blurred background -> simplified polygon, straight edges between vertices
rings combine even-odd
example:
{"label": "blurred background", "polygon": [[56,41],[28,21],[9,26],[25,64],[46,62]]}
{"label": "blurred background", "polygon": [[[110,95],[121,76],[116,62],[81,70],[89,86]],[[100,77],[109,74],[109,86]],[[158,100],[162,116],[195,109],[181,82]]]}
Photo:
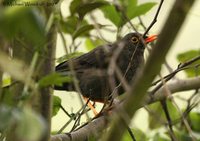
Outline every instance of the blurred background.
{"label": "blurred background", "polygon": [[[183,52],[191,50],[191,49],[200,51],[200,41],[199,43],[200,35],[199,37],[200,29],[200,1],[197,0],[192,9],[189,13],[187,18],[180,31],[173,45],[166,58],[167,61],[172,68],[172,69],[176,69],[179,63],[177,59],[177,54],[183,53]],[[54,91],[54,94],[62,98],[62,104],[66,109],[68,111],[74,112],[78,110],[81,106],[78,95],[74,92],[68,92]],[[162,28],[175,0],[166,0],[163,4],[156,23],[150,31],[149,34],[158,34]],[[108,25],[108,29],[109,28],[115,32],[102,31],[102,34],[108,41],[113,42],[116,40],[116,28],[109,20],[105,19],[103,13],[98,9],[92,12],[97,21],[103,25]],[[133,126],[138,128],[145,132],[149,131],[148,125],[149,127],[148,120],[148,114],[145,109],[140,109],[136,115],[133,121]],[[58,113],[52,120],[52,130],[54,131],[60,129],[69,119],[65,113],[60,109]],[[155,2],[157,3],[151,10],[141,17],[146,27],[150,24],[154,17],[160,1],[156,0],[148,0],[148,2]],[[69,7],[72,0],[64,0],[61,4],[61,8],[63,17],[66,17],[70,15]],[[58,35],[57,40],[57,46],[56,57],[58,58],[66,54],[62,43],[60,35]],[[78,50],[82,52],[86,52],[88,51],[87,47],[85,43],[87,39],[81,38],[83,39],[78,39],[79,44]],[[133,31],[130,27],[126,27],[122,32],[123,35]],[[65,38],[68,44],[70,44],[71,40],[69,35],[65,33]],[[163,76],[168,74],[168,70],[163,66],[162,73]],[[177,76],[180,78],[185,78],[186,76],[184,72],[180,72]],[[187,103],[177,100],[180,106],[183,106]],[[138,0],[138,4],[141,4],[147,2],[146,0]],[[138,23],[138,19],[134,19],[130,22],[136,24]],[[185,97],[190,97],[188,96],[192,93],[188,91],[188,94],[184,94]],[[91,22],[91,18],[88,16],[85,17]],[[90,33],[99,36],[95,31]],[[72,125],[64,130],[66,131],[70,129]],[[140,31],[143,32],[143,30]]]}
{"label": "blurred background", "polygon": [[[143,33],[153,20],[161,0],[55,0],[50,1],[28,0],[0,0],[0,80],[0,116],[0,141],[7,139],[18,141],[26,140],[27,141],[48,140],[53,133],[69,132],[73,126],[77,128],[94,117],[93,111],[89,111],[89,117],[81,114],[80,110],[83,106],[80,101],[83,98],[75,92],[57,91],[53,90],[53,85],[58,85],[70,80],[69,76],[64,77],[55,72],[54,61],[56,65],[71,58],[79,56],[90,51],[99,45],[112,43],[118,40],[128,33],[133,32],[134,27],[138,32]],[[168,99],[166,101],[171,119],[173,123],[174,133],[170,128],[171,123],[166,117],[167,112],[162,107],[161,101],[140,108],[135,115],[130,126],[130,129],[136,137],[138,141],[170,141],[170,133],[177,137],[182,141],[196,141],[195,138],[200,138],[200,97],[199,87],[193,86],[191,91],[178,92]],[[166,57],[166,62],[162,65],[162,69],[156,80],[162,78],[178,68],[180,64],[200,56],[200,1],[197,0],[189,12],[171,48]],[[166,90],[164,94],[171,94],[166,86],[173,81],[177,83],[187,79],[199,80],[200,72],[200,60],[196,60],[195,62],[187,64],[185,68],[172,77],[167,85],[162,81],[160,83]],[[156,22],[147,34],[157,34],[158,38],[173,5],[177,0],[164,0]],[[146,59],[149,55],[151,49],[155,46],[156,41],[148,45],[144,55]],[[96,102],[96,108],[99,112],[103,105]],[[192,1],[180,1],[182,5],[192,3]],[[129,133],[124,140],[131,140]],[[189,6],[183,7],[187,14]],[[177,31],[172,26],[170,31]],[[151,86],[149,91],[158,86]],[[79,118],[74,119],[74,115],[79,115]],[[177,17],[177,23],[181,20]],[[171,37],[170,33],[166,38]],[[50,106],[53,102],[53,108]],[[50,95],[54,92],[54,96]],[[179,12],[174,14],[181,14]],[[51,111],[53,114],[51,118]]]}

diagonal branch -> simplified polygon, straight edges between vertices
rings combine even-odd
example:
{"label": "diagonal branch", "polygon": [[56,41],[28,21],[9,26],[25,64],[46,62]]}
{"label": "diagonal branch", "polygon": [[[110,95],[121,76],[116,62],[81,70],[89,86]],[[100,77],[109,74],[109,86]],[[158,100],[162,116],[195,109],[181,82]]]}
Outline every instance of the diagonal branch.
{"label": "diagonal branch", "polygon": [[[123,134],[125,130],[125,125],[119,121],[123,120],[122,119],[126,121],[126,123],[129,123],[132,117],[140,105],[144,98],[147,90],[156,76],[158,74],[165,59],[165,57],[174,40],[184,21],[188,12],[192,6],[194,2],[194,0],[189,1],[185,0],[177,0],[174,5],[164,26],[157,43],[153,49],[151,54],[150,55],[144,68],[138,76],[136,80],[128,94],[127,99],[123,105],[118,107],[118,115],[113,117],[111,124],[110,132],[108,132],[105,136],[104,141],[108,141],[113,140],[117,141],[121,140]],[[172,29],[173,26],[173,31]]]}
{"label": "diagonal branch", "polygon": [[99,117],[88,123],[84,126],[81,128],[70,133],[62,134],[58,134],[51,137],[51,141],[80,141],[87,140],[89,136],[98,134],[98,132],[102,131],[105,127],[107,123],[107,116],[102,116],[100,117]]}
{"label": "diagonal branch", "polygon": [[[183,91],[192,90],[199,89],[200,87],[200,77],[197,77],[193,78],[189,78],[187,79],[174,81],[167,84],[166,86],[173,95],[174,93]],[[166,96],[165,94],[164,96],[165,90],[164,88],[163,90],[163,87],[157,91],[154,95],[155,96],[149,96],[146,100],[147,103],[149,104],[154,102],[160,100],[164,99]]]}
{"label": "diagonal branch", "polygon": [[[138,77],[131,90],[128,94],[126,101],[121,105],[116,108],[118,115],[113,117],[110,130],[109,131],[102,140],[107,141],[113,140],[117,141],[121,139],[123,133],[126,128],[124,124],[119,121],[123,120],[127,123],[129,123],[132,116],[133,116],[137,109],[141,107],[141,104],[145,96],[147,90],[150,86],[152,82],[155,77],[159,72],[162,64],[163,64],[165,57],[184,21],[189,10],[194,2],[194,0],[189,1],[185,0],[177,0],[174,5],[165,25],[161,33],[158,41],[149,58],[144,68],[141,73]],[[52,141],[67,141],[67,135],[69,140],[74,141],[83,140],[92,134],[94,134],[101,130],[105,128],[107,121],[106,116],[102,116],[96,119],[95,119],[82,128],[73,132],[69,134],[65,134],[57,135],[52,137]],[[170,28],[173,27],[173,30]]]}
{"label": "diagonal branch", "polygon": [[[157,18],[161,8],[161,9],[162,5],[163,4],[164,0],[161,0],[155,16],[152,22],[151,23],[148,28],[146,29],[145,33],[143,35],[144,38],[148,33],[150,29],[152,28],[152,26],[157,22]],[[140,21],[141,21],[140,17],[139,18]],[[144,25],[142,24],[142,25]],[[142,23],[142,22],[141,22]],[[144,26],[143,27],[144,27]]]}
{"label": "diagonal branch", "polygon": [[[92,120],[92,121],[73,132],[64,134],[58,134],[51,137],[51,141],[81,141],[88,138],[90,136],[94,134],[97,134],[98,132],[103,130],[106,126],[108,121],[107,120],[108,117],[105,115],[103,116],[102,116]],[[192,90],[199,88],[200,88],[200,77],[194,77],[196,78],[192,78],[181,80],[170,82],[164,87],[163,87],[155,93],[155,95],[151,97],[152,96],[148,96],[145,101],[146,104],[142,106],[144,106],[147,104],[149,104],[162,100],[166,98],[166,94],[165,93],[166,89],[165,87],[167,87],[171,93],[172,94],[183,91]],[[140,108],[142,107],[138,107],[138,109]]]}

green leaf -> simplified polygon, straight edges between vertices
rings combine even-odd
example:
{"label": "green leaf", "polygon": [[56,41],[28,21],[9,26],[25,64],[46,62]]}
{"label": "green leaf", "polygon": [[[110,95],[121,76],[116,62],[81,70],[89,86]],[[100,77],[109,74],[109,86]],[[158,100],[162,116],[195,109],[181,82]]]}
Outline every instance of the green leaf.
{"label": "green leaf", "polygon": [[[177,55],[177,60],[182,63],[183,63],[190,60],[195,57],[196,57],[200,55],[200,50],[190,50],[185,52],[184,52]],[[184,70],[184,71],[187,75],[189,77],[194,77],[200,75],[200,67],[196,68],[192,68]],[[197,61],[192,64],[193,65],[200,64],[200,60]]]}
{"label": "green leaf", "polygon": [[98,136],[92,135],[88,137],[88,141],[97,141],[98,140],[97,137]]}
{"label": "green leaf", "polygon": [[107,5],[107,3],[103,1],[95,1],[97,2],[93,2],[82,4],[84,5],[79,5],[78,10],[77,8],[77,13],[78,13],[80,18],[83,19],[83,18],[87,13],[92,11],[93,10],[101,7]]}
{"label": "green leaf", "polygon": [[70,9],[71,15],[74,15],[76,13],[78,14],[80,19],[84,19],[83,18],[88,12],[92,12],[91,11],[101,7],[107,5],[108,3],[104,1],[90,1],[84,2],[81,0],[74,0],[70,5]]}
{"label": "green leaf", "polygon": [[175,131],[175,135],[178,141],[193,141],[192,136],[191,138],[189,134],[179,130],[180,131]]}
{"label": "green leaf", "polygon": [[107,5],[109,6],[105,6],[101,8],[101,10],[103,13],[105,17],[106,18],[112,22],[116,27],[120,27],[122,22],[121,15],[120,13],[116,11],[115,7],[112,5]]}
{"label": "green leaf", "polygon": [[42,118],[29,108],[27,106],[25,109],[21,110],[17,108],[12,108],[8,106],[0,104],[0,131],[4,131],[9,129],[12,125],[15,125],[16,130],[15,130],[19,138],[23,138],[23,140],[28,140],[30,141],[39,140],[39,139],[44,132],[45,126],[44,120]]}
{"label": "green leaf", "polygon": [[121,6],[125,9],[127,9],[129,7],[130,10],[133,10],[131,9],[137,6],[137,0],[119,0],[119,2],[120,6]]}
{"label": "green leaf", "polygon": [[45,130],[45,123],[41,116],[37,115],[33,110],[27,107],[26,107],[23,111],[16,113],[17,119],[17,124],[16,131],[18,136],[24,140],[33,141],[39,140],[43,134]]}
{"label": "green leaf", "polygon": [[[156,3],[152,2],[145,3],[137,6],[137,0],[127,0],[123,1],[121,0],[120,2],[123,7],[125,13],[130,20],[136,17],[144,14],[148,12],[152,7],[156,5]],[[101,8],[102,12],[103,12],[105,17],[111,21],[115,26],[119,28],[120,27],[124,25],[127,22],[123,20],[121,13],[117,11],[114,5],[109,5]]]}
{"label": "green leaf", "polygon": [[129,15],[131,15],[136,7],[137,7],[137,0],[125,0],[127,1],[127,5],[125,6],[127,6],[126,11],[127,16],[130,18]]}
{"label": "green leaf", "polygon": [[156,133],[153,137],[153,141],[170,141],[170,139],[166,138],[168,137],[163,136],[159,133]]}
{"label": "green leaf", "polygon": [[46,76],[39,80],[39,82],[38,82],[40,87],[45,87],[50,85],[54,85],[63,86],[61,85],[65,82],[71,82],[72,80],[73,79],[69,76],[61,76],[61,75],[57,73],[54,73],[50,74]]}
{"label": "green leaf", "polygon": [[63,56],[58,58],[57,61],[57,63],[61,63],[70,59],[75,58],[84,54],[83,52],[72,52],[74,53],[67,54]]}
{"label": "green leaf", "polygon": [[57,135],[58,134],[58,130],[53,130],[55,131],[51,131],[51,135]]}
{"label": "green leaf", "polygon": [[83,0],[73,0],[71,3],[69,9],[70,7],[70,11],[71,15],[74,15],[76,12],[80,4],[81,6],[83,4]]}
{"label": "green leaf", "polygon": [[[146,136],[141,130],[137,129],[131,129],[134,136],[137,141],[147,141],[147,137]],[[123,136],[123,137],[122,141],[127,141],[132,140],[132,139],[129,133],[128,132],[127,130]]]}
{"label": "green leaf", "polygon": [[16,6],[14,7],[9,7],[2,10],[1,9],[0,18],[0,34],[1,34],[9,39],[10,39],[20,34],[21,35],[26,39],[36,45],[43,44],[45,41],[45,23],[44,19],[41,15],[38,10],[33,8],[21,7]]}
{"label": "green leaf", "polygon": [[[156,103],[149,105],[149,109],[155,113],[156,117],[154,116],[150,116],[149,119],[149,127],[152,129],[158,128],[162,126],[162,124],[158,121],[163,120],[167,121],[166,120],[166,117],[164,111],[163,113],[163,109],[160,103],[161,102],[156,102]],[[167,101],[167,105],[170,116],[172,120],[175,120],[179,118],[180,117],[177,111],[177,110],[172,103],[172,101],[171,103],[168,99]]]}
{"label": "green leaf", "polygon": [[11,87],[13,86],[5,86],[7,87],[3,87],[1,93],[0,101],[1,105],[2,103],[8,106],[15,106],[16,105],[16,101],[14,99],[13,101],[14,97],[16,97],[15,93],[11,93],[10,88]]}
{"label": "green leaf", "polygon": [[27,14],[24,21],[22,21],[20,29],[24,34],[24,36],[31,40],[34,44],[38,46],[39,45],[44,45],[46,37],[45,36],[45,23],[44,19],[46,18],[42,17],[41,12],[40,14],[38,10],[30,10],[29,14],[28,12]]}
{"label": "green leaf", "polygon": [[67,17],[66,19],[60,21],[60,25],[63,32],[66,33],[67,33],[71,34],[75,31],[77,23],[78,23],[78,18],[75,16],[69,16],[71,17]]}
{"label": "green leaf", "polygon": [[87,21],[86,20],[82,20],[81,23],[78,18],[79,17],[74,16],[70,16],[66,18],[62,21],[60,21],[61,28],[64,33],[66,33],[73,34],[77,28],[78,26],[79,23],[80,25],[81,26],[88,25]]}
{"label": "green leaf", "polygon": [[4,131],[5,130],[12,124],[14,120],[12,115],[12,111],[11,107],[6,106],[2,104],[0,106],[0,132]]}
{"label": "green leaf", "polygon": [[58,111],[60,110],[61,104],[61,98],[57,96],[54,95],[53,98],[53,106],[52,117],[56,115],[57,115]]}
{"label": "green leaf", "polygon": [[94,29],[94,26],[90,24],[91,25],[84,25],[78,28],[73,34],[73,40],[74,40],[78,37],[82,35],[88,35],[90,30]]}
{"label": "green leaf", "polygon": [[193,131],[200,133],[200,113],[198,112],[191,112],[189,115],[190,119],[191,127]]}
{"label": "green leaf", "polygon": [[147,2],[149,3],[145,3],[137,6],[133,5],[135,4],[128,6],[127,11],[126,13],[128,17],[130,20],[138,16],[145,14],[150,10],[152,10],[150,9],[158,3],[151,2]]}
{"label": "green leaf", "polygon": [[7,78],[3,78],[2,88],[3,87],[5,87],[10,85],[11,83],[11,78],[9,77],[5,77]]}
{"label": "green leaf", "polygon": [[99,39],[93,40],[91,38],[87,38],[85,41],[85,49],[86,47],[87,51],[91,51],[92,50],[98,46],[103,44],[104,42],[103,41]]}
{"label": "green leaf", "polygon": [[70,59],[80,56],[84,54],[83,52],[75,52],[68,54],[58,58],[57,61],[59,63],[61,63]]}

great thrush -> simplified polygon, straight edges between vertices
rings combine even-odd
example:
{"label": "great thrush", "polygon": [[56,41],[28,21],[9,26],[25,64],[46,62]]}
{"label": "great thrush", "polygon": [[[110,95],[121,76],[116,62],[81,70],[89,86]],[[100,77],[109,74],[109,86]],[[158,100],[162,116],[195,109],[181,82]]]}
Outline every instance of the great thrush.
{"label": "great thrush", "polygon": [[[112,44],[103,45],[97,47],[91,51],[85,54],[73,59],[65,61],[56,66],[56,72],[63,76],[71,76],[72,74],[70,70],[70,62],[73,67],[80,89],[83,96],[90,99],[90,100],[102,102],[111,99],[114,90],[118,94],[122,94],[125,92],[125,88],[123,87],[123,83],[130,84],[135,78],[140,67],[144,62],[143,56],[145,47],[147,43],[151,42],[156,39],[156,35],[145,37],[143,38],[141,34],[137,33],[129,33],[124,37],[120,40]],[[76,90],[73,82],[66,82],[61,86],[54,86],[55,90],[77,91]],[[121,78],[119,77],[121,73]]]}

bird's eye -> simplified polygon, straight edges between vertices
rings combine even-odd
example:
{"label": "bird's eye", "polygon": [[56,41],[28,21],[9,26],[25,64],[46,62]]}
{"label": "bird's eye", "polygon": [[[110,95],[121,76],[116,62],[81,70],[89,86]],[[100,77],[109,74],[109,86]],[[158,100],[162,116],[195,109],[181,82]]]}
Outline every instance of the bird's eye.
{"label": "bird's eye", "polygon": [[138,41],[139,41],[137,37],[132,37],[131,40],[133,43],[138,43]]}

